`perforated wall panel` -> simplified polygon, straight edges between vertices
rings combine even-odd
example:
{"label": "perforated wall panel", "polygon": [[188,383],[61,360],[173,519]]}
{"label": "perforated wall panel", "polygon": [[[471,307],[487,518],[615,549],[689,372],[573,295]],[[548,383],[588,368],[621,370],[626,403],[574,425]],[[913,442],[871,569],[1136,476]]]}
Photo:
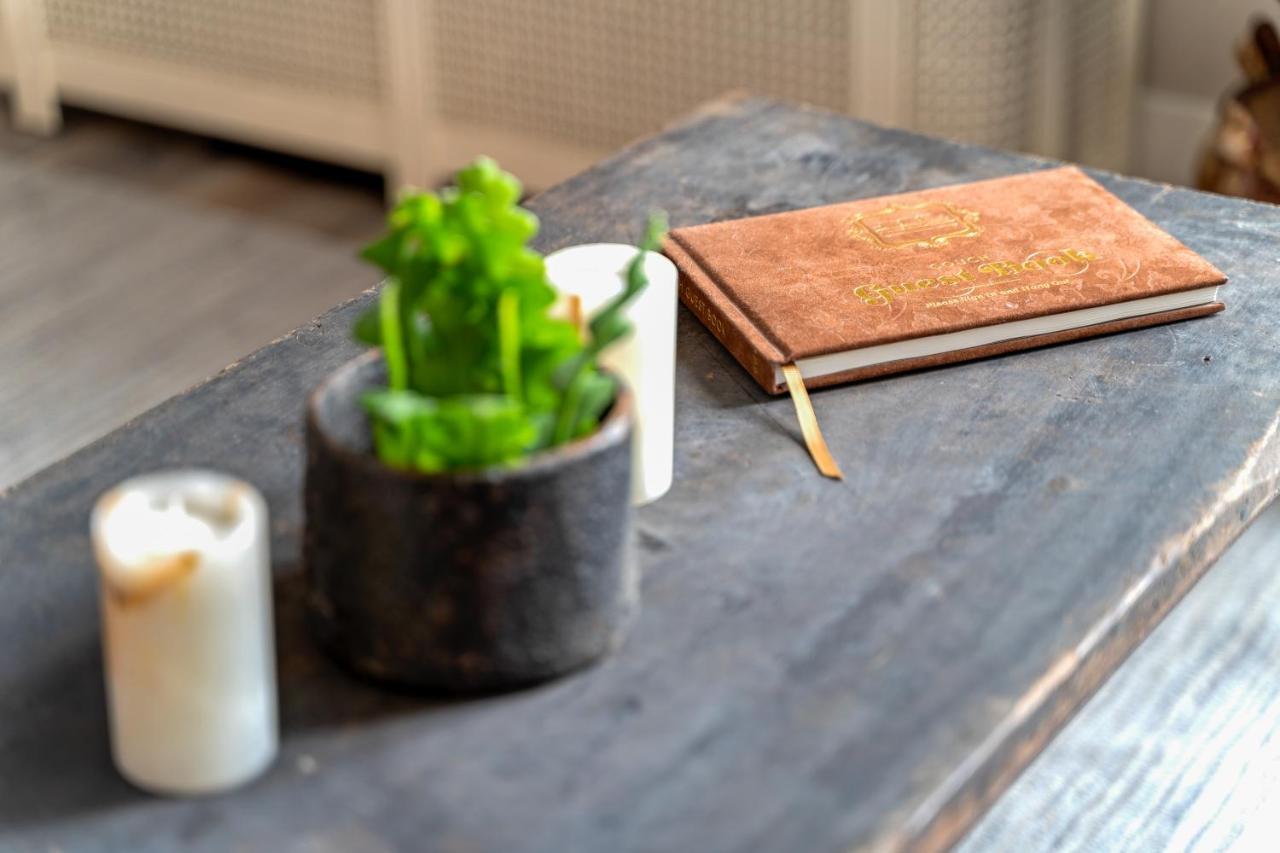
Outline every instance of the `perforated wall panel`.
{"label": "perforated wall panel", "polygon": [[1027,147],[1031,126],[1036,40],[1037,0],[915,0],[915,54],[917,58],[913,92],[916,130],[997,147],[1018,149]]}
{"label": "perforated wall panel", "polygon": [[1069,149],[1074,157],[1087,163],[1122,169],[1127,159],[1129,136],[1135,94],[1130,70],[1125,67],[1126,57],[1132,57],[1132,47],[1123,41],[1130,36],[1125,21],[1132,18],[1132,6],[1140,0],[1075,0],[1071,4],[1070,43],[1073,47],[1070,74],[1072,85],[1065,124]]}
{"label": "perforated wall panel", "polygon": [[376,38],[380,0],[46,0],[49,27],[52,40],[88,45],[143,58],[162,60],[193,68],[237,74],[259,82],[329,93],[374,98],[380,90],[379,52]]}
{"label": "perforated wall panel", "polygon": [[[1141,0],[914,0],[912,48],[916,57],[911,126],[925,132],[996,147],[1032,151],[1037,146],[1036,121],[1047,110],[1056,112],[1063,137],[1056,142],[1059,155],[1089,164],[1120,168],[1125,164],[1133,105],[1133,46],[1126,41],[1136,36],[1128,23]],[[1049,3],[1062,3],[1061,28],[1046,27],[1050,14]],[[1058,78],[1046,71],[1052,56],[1062,57],[1064,65]]]}
{"label": "perforated wall panel", "polygon": [[[417,0],[427,10],[419,37],[422,61],[427,66],[421,102],[423,138],[439,129],[451,149],[469,148],[467,129],[476,124],[518,146],[562,141],[565,162],[651,132],[694,106],[734,89],[789,98],[856,114],[860,101],[884,120],[930,133],[998,147],[1033,151],[1039,146],[1087,163],[1123,168],[1132,111],[1133,12],[1143,0],[862,0],[741,0]],[[156,77],[168,75],[168,66],[235,75],[253,84],[333,96],[333,121],[340,126],[347,98],[359,98],[386,112],[391,127],[406,102],[391,96],[386,66],[384,0],[44,0],[54,45],[92,47],[121,57],[157,60]],[[855,21],[896,19],[890,48],[880,34],[855,31]],[[882,60],[903,75],[894,81],[865,80],[857,76]],[[229,97],[214,109],[236,110],[235,97]],[[894,92],[883,104],[873,96]]]}
{"label": "perforated wall panel", "polygon": [[537,0],[436,0],[434,4],[435,66],[441,110],[447,116],[569,139],[581,144],[612,147],[649,131],[697,104],[733,88],[793,98],[848,111],[851,61],[848,0]]}

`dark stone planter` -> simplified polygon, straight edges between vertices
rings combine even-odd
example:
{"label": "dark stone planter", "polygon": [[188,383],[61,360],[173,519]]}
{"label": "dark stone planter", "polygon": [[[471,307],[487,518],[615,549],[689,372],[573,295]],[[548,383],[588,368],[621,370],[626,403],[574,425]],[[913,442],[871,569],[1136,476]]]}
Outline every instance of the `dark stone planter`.
{"label": "dark stone planter", "polygon": [[454,690],[493,690],[533,683],[571,671],[600,657],[619,643],[637,601],[637,577],[630,544],[631,510],[629,496],[632,397],[625,388],[595,435],[536,456],[520,468],[437,475],[411,473],[384,466],[373,454],[367,420],[358,400],[363,392],[386,381],[379,354],[371,352],[336,371],[312,394],[307,411],[306,529],[303,547],[311,622],[322,644],[349,667],[375,678],[415,687]]}

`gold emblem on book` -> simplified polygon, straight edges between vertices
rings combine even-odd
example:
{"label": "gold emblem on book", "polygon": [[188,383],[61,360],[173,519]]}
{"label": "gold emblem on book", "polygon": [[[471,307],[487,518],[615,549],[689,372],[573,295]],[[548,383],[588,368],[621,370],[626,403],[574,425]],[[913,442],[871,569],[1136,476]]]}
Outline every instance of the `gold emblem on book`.
{"label": "gold emblem on book", "polygon": [[943,202],[932,201],[909,205],[892,204],[878,211],[857,214],[846,221],[848,235],[882,249],[906,248],[929,248],[944,246],[952,239],[977,236],[982,233],[978,213]]}

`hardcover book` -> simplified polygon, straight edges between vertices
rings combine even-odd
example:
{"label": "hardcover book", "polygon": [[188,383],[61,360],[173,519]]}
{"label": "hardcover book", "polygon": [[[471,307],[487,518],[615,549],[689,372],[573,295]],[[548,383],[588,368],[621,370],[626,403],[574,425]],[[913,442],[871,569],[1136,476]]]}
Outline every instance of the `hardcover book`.
{"label": "hardcover book", "polygon": [[798,370],[806,386],[817,387],[1201,316],[1222,310],[1217,288],[1227,280],[1219,270],[1072,166],[990,180],[777,214],[674,229],[664,248],[681,270],[680,297],[768,393],[786,392],[784,370]]}

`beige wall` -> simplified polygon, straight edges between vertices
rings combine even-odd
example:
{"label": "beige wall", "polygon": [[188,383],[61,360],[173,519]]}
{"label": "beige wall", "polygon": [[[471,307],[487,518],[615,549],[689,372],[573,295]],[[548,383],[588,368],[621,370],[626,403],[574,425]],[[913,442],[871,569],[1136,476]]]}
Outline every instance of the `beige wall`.
{"label": "beige wall", "polygon": [[1216,99],[1226,87],[1240,77],[1234,59],[1234,45],[1254,15],[1264,14],[1280,23],[1280,4],[1273,0],[1148,0],[1146,57],[1144,78],[1147,86],[1160,90]]}
{"label": "beige wall", "polygon": [[1191,183],[1199,151],[1214,122],[1217,103],[1222,93],[1242,78],[1234,61],[1234,47],[1254,15],[1264,14],[1280,26],[1280,4],[1272,0],[1147,0],[1145,55],[1136,127],[1133,172],[1148,178],[1175,183]]}

